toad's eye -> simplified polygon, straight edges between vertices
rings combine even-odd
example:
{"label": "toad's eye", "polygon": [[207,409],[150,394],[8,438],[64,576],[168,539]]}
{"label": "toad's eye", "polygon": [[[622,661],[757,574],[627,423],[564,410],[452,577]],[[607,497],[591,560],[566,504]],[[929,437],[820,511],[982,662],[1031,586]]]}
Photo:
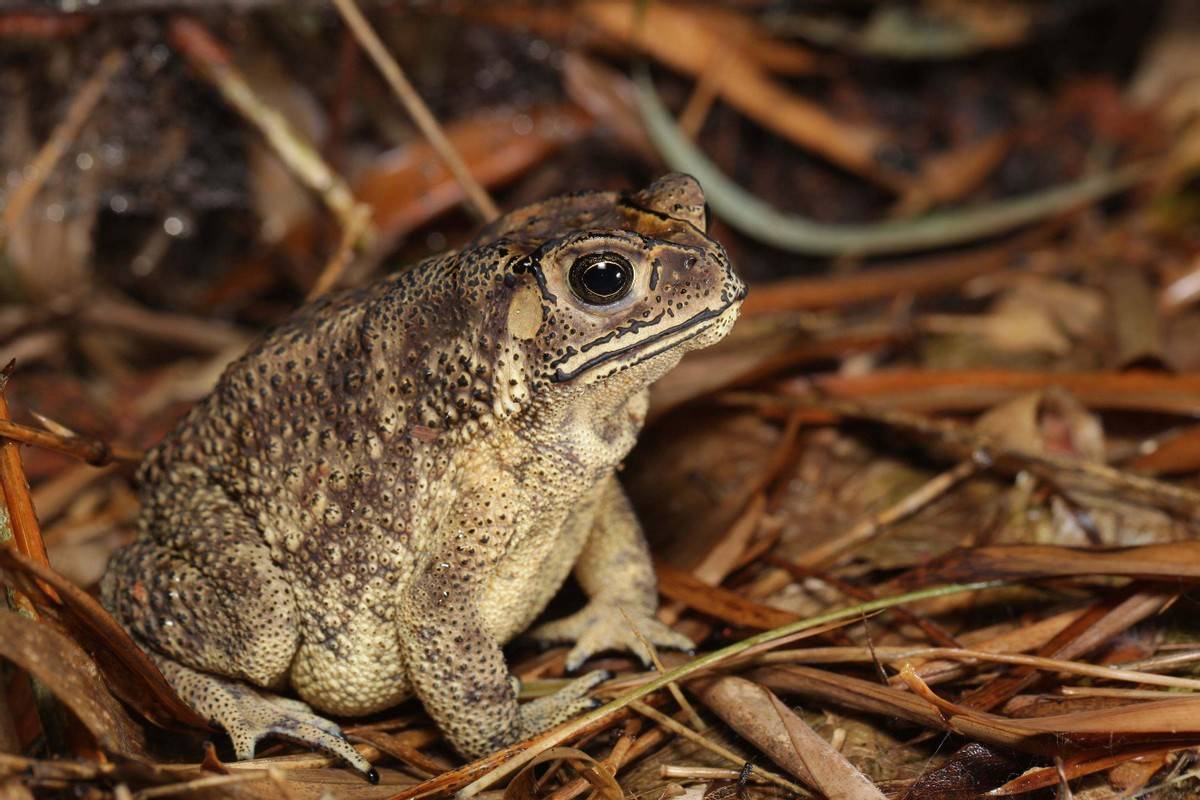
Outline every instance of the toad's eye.
{"label": "toad's eye", "polygon": [[633,267],[627,259],[617,253],[605,252],[585,255],[580,257],[572,264],[569,275],[570,285],[575,295],[585,302],[594,305],[603,305],[610,304],[624,297],[632,288],[634,275]]}

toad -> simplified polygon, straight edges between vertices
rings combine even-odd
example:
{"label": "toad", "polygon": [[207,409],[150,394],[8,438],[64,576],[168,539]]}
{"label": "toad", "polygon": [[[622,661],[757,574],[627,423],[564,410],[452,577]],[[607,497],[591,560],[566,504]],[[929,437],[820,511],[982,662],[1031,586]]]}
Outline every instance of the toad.
{"label": "toad", "polygon": [[581,611],[533,630],[537,642],[574,642],[566,663],[572,671],[598,650],[621,649],[648,657],[633,628],[653,645],[688,649],[692,643],[656,620],[656,581],[641,529],[615,474],[645,420],[649,386],[690,351],[718,342],[732,327],[745,291],[721,246],[707,236],[704,197],[694,179],[673,173],[634,193],[588,192],[555,198],[511,212],[484,228],[468,245],[364,287],[317,300],[262,337],[147,457],[137,474],[143,503],[137,539],[114,554],[102,583],[102,601],[148,652],[183,699],[231,736],[238,759],[250,759],[260,738],[276,734],[337,755],[371,778],[376,773],[326,716],[353,717],[379,712],[415,694],[458,753],[475,758],[535,733],[593,706],[587,692],[606,676],[589,672],[550,696],[518,705],[518,684],[506,668],[502,647],[537,618],[572,570],[589,600]]}

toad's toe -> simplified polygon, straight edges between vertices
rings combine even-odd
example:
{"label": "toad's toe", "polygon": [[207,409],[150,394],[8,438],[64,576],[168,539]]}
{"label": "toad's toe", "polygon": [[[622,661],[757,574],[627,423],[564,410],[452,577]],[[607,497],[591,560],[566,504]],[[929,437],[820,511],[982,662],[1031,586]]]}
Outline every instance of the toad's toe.
{"label": "toad's toe", "polygon": [[592,655],[607,650],[619,650],[634,653],[646,666],[653,662],[646,642],[655,647],[689,650],[695,646],[688,638],[674,631],[648,614],[625,612],[616,604],[593,602],[577,613],[537,628],[529,635],[536,641],[544,643],[572,641],[576,644],[567,656],[566,666],[569,671],[577,670]]}

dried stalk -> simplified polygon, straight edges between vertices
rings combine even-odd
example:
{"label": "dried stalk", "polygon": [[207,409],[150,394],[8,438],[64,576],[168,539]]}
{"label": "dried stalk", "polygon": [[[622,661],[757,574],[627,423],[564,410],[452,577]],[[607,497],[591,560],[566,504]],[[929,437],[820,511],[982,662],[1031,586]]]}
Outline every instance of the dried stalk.
{"label": "dried stalk", "polygon": [[359,43],[367,53],[417,125],[459,183],[473,210],[482,220],[489,222],[497,218],[500,212],[488,194],[474,178],[460,155],[446,136],[438,122],[353,0],[332,0]]}

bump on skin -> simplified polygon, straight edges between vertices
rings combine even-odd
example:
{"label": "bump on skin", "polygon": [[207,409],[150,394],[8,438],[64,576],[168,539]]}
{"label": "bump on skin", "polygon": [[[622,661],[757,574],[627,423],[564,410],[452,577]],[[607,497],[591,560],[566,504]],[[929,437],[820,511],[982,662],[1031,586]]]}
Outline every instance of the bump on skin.
{"label": "bump on skin", "polygon": [[[147,457],[138,474],[143,504],[138,540],[115,554],[101,586],[104,603],[154,656],[177,691],[231,735],[240,758],[249,758],[262,735],[281,735],[339,755],[369,777],[375,774],[320,713],[355,717],[393,706],[414,692],[460,754],[480,756],[591,707],[587,692],[604,677],[588,673],[555,695],[520,706],[500,647],[530,625],[573,568],[591,601],[582,612],[543,629],[541,637],[576,641],[572,664],[608,647],[639,652],[621,608],[655,646],[686,647],[691,643],[655,622],[656,586],[641,530],[614,475],[646,418],[647,387],[689,350],[715,343],[731,328],[744,290],[721,247],[703,234],[703,196],[692,178],[670,174],[636,194],[582,193],[548,200],[513,212],[489,226],[468,246],[362,288],[318,300],[269,333],[226,370],[219,383]],[[575,297],[567,275],[576,258],[595,253],[618,254],[633,266],[633,286],[622,300],[600,308]],[[277,696],[290,687],[305,703]]]}

